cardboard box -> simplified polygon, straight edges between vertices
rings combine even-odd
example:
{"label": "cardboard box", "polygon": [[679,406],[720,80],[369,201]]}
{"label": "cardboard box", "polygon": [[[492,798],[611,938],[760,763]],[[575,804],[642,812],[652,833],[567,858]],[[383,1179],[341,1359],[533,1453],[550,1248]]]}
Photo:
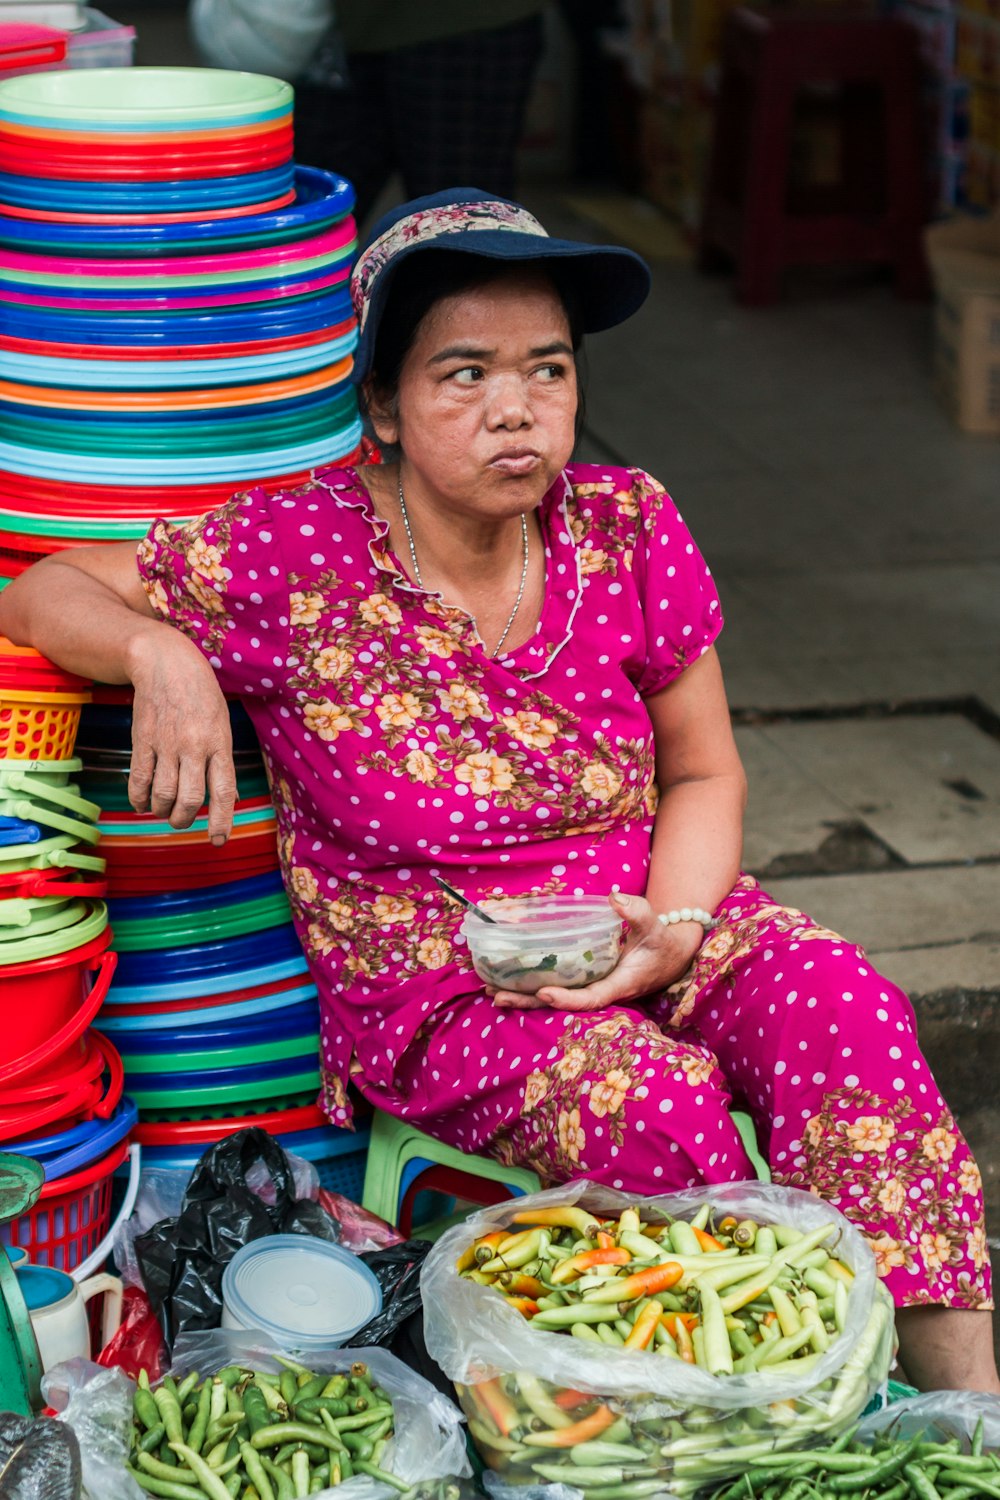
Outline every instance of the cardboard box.
{"label": "cardboard box", "polygon": [[967,432],[1000,437],[1000,215],[984,219],[966,217],[928,227],[925,233],[925,244],[934,279],[936,297],[935,368],[939,393],[960,427]]}

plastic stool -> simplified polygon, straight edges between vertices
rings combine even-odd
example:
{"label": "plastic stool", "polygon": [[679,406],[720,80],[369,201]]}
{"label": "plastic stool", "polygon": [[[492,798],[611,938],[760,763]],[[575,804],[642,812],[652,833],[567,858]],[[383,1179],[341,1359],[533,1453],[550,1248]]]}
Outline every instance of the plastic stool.
{"label": "plastic stool", "polygon": [[[848,11],[740,8],[730,13],[724,31],[719,89],[700,235],[700,261],[704,269],[715,263],[720,251],[736,260],[736,298],[746,304],[765,305],[778,300],[781,271],[789,264],[883,262],[894,266],[899,295],[926,296],[928,280],[922,245],[925,199],[916,32],[903,21]],[[837,85],[841,180],[836,186],[811,188],[794,203],[790,173],[797,95],[816,86]]]}
{"label": "plastic stool", "polygon": [[[362,1200],[364,1208],[398,1227],[407,1237],[413,1230],[413,1207],[419,1192],[434,1191],[486,1207],[502,1196],[514,1197],[540,1190],[541,1184],[535,1172],[521,1167],[507,1167],[487,1157],[466,1154],[427,1135],[415,1127],[377,1110],[373,1117]],[[759,1152],[752,1120],[746,1113],[734,1111],[733,1118],[759,1180],[770,1181],[770,1171]]]}
{"label": "plastic stool", "polygon": [[536,1173],[524,1168],[505,1166],[490,1158],[465,1153],[429,1136],[410,1125],[376,1109],[373,1118],[362,1199],[362,1206],[398,1227],[405,1236],[413,1229],[413,1204],[418,1193],[427,1190],[441,1191],[483,1207],[500,1199],[538,1191],[541,1185]]}

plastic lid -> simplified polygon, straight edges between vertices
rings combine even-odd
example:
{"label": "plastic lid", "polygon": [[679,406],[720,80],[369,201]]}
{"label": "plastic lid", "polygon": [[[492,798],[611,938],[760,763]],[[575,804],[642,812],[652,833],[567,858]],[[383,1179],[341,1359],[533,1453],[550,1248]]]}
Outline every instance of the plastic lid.
{"label": "plastic lid", "polygon": [[35,1265],[17,1266],[18,1283],[29,1311],[36,1311],[55,1304],[72,1292],[75,1284],[71,1276],[60,1270]]}
{"label": "plastic lid", "polygon": [[281,1345],[302,1350],[338,1346],[382,1310],[382,1293],[376,1278],[363,1262],[344,1249],[312,1236],[288,1234],[266,1237],[244,1246],[227,1266],[223,1278],[223,1301],[238,1325],[264,1330]]}

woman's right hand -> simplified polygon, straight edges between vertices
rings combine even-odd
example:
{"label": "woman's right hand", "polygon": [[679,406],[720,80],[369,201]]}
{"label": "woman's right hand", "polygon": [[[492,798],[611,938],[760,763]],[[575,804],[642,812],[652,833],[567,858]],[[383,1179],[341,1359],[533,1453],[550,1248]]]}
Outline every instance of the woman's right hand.
{"label": "woman's right hand", "polygon": [[209,664],[192,642],[172,628],[156,627],[138,634],[132,648],[129,674],[134,688],[131,768],[127,790],[132,807],[139,812],[151,812],[178,830],[188,828],[209,796],[208,831],[211,842],[220,847],[230,835],[237,791],[228,705]]}

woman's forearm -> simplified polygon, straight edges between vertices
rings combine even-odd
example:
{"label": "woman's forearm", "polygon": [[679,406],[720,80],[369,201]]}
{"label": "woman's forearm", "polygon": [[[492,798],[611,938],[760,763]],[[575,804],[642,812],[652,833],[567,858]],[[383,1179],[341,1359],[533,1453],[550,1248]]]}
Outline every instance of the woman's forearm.
{"label": "woman's forearm", "polygon": [[656,814],[648,879],[645,895],[656,913],[697,906],[711,912],[731,889],[739,873],[746,786],[742,771],[738,768],[729,773],[677,783],[664,791]]}
{"label": "woman's forearm", "polygon": [[138,594],[134,604],[102,578],[74,564],[53,556],[31,568],[0,593],[0,632],[18,644],[29,644],[65,669],[106,683],[119,684],[132,682],[142,655],[178,639],[176,631],[141,608]]}

